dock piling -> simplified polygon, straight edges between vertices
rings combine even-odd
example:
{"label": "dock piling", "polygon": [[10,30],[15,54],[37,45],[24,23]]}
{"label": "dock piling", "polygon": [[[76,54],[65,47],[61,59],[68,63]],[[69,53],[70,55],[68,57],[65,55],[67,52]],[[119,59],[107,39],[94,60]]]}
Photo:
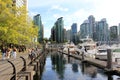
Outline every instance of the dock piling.
{"label": "dock piling", "polygon": [[70,51],[68,47],[68,53],[70,56]]}
{"label": "dock piling", "polygon": [[107,68],[111,70],[112,68],[112,53],[111,49],[107,49]]}
{"label": "dock piling", "polygon": [[84,61],[84,52],[82,50],[82,61]]}

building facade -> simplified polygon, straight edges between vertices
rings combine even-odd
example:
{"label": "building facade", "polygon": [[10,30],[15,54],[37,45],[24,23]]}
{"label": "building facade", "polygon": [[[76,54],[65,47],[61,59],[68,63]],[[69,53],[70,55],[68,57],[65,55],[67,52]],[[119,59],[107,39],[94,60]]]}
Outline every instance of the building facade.
{"label": "building facade", "polygon": [[35,15],[33,19],[34,19],[34,23],[37,27],[38,25],[38,42],[42,42],[43,40],[43,36],[44,32],[43,31],[43,27],[40,14],[36,14],[38,15]]}
{"label": "building facade", "polygon": [[111,26],[110,29],[110,40],[113,41],[118,41],[118,26]]}
{"label": "building facade", "polygon": [[58,18],[53,27],[51,31],[52,31],[51,34],[52,32],[51,37],[53,38],[51,38],[54,42],[54,39],[57,43],[61,43],[64,42],[64,24],[63,17],[59,17],[61,18]]}
{"label": "building facade", "polygon": [[82,39],[83,38],[87,38],[85,37],[90,36],[91,32],[91,29],[89,25],[89,21],[87,20],[85,20],[80,26],[80,38]]}
{"label": "building facade", "polygon": [[101,19],[101,21],[96,22],[96,30],[97,34],[96,32],[97,38],[96,42],[97,41],[100,43],[108,43],[110,39],[109,35],[109,31],[107,22],[105,18]]}
{"label": "building facade", "polygon": [[74,44],[76,42],[76,38],[77,30],[77,23],[73,23],[71,27],[71,40]]}
{"label": "building facade", "polygon": [[95,37],[96,28],[95,25],[95,19],[93,15],[91,15],[88,17],[89,27],[90,27],[89,30],[89,37],[93,39],[94,41]]}
{"label": "building facade", "polygon": [[70,41],[71,39],[71,30],[67,30],[66,33],[67,37],[67,41]]}
{"label": "building facade", "polygon": [[22,6],[25,6],[27,11],[28,7],[28,0],[13,0],[13,6],[16,6],[18,8]]}
{"label": "building facade", "polygon": [[118,39],[120,43],[120,24],[119,22],[118,29]]}

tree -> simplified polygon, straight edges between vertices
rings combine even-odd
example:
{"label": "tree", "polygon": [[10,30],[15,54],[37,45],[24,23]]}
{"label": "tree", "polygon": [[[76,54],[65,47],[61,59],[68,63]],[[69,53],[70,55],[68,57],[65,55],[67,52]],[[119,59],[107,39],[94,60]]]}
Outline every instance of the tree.
{"label": "tree", "polygon": [[33,21],[29,19],[28,21],[28,19],[27,11],[26,10],[26,6],[17,7],[14,5],[13,4],[12,0],[0,0],[0,45],[3,44],[9,44],[9,43],[21,45],[22,44],[26,45],[31,43],[32,41],[32,39],[30,39],[38,35],[38,30],[36,26],[35,28],[32,22]]}

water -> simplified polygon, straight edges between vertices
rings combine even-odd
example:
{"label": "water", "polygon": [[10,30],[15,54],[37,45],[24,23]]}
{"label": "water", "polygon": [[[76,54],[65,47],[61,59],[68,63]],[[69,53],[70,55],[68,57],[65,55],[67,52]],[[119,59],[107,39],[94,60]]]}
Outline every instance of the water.
{"label": "water", "polygon": [[42,75],[41,80],[120,80],[119,77],[120,76],[115,76],[115,75],[113,76],[104,74],[104,71],[95,67],[91,65],[86,63],[84,64],[80,62],[80,61],[73,58],[71,58],[65,55],[61,55],[60,53],[53,53],[47,57],[45,67]]}

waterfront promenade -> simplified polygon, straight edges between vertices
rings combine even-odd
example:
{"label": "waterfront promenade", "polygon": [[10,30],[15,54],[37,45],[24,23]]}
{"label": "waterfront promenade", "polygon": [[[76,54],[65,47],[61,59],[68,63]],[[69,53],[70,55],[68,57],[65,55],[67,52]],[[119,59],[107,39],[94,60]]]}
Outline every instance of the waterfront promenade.
{"label": "waterfront promenade", "polygon": [[[17,54],[17,55],[16,59],[12,58],[4,60],[3,61],[1,57],[0,60],[0,80],[36,80],[40,79],[40,75],[42,75],[42,73],[46,59],[47,53],[53,51],[58,51],[61,55],[61,53],[67,55],[69,56],[67,57],[72,57],[76,59],[80,60],[80,62],[86,63],[86,62],[99,68],[103,69],[103,71],[112,75],[120,75],[120,65],[114,62],[115,63],[108,61],[110,62],[106,61],[102,61],[97,59],[86,57],[85,55],[81,54],[68,53],[62,52],[64,51],[60,49],[64,49],[60,47],[62,46],[60,44],[59,46],[55,47],[57,46],[52,46],[51,48],[51,46],[43,51],[39,50],[35,53],[37,53],[37,55],[35,59],[31,61],[32,60],[28,59],[28,55],[27,51],[26,53],[21,53]],[[37,79],[34,79],[37,74]]]}
{"label": "waterfront promenade", "polygon": [[33,60],[32,60],[28,58],[28,52],[22,53],[17,54],[17,55],[16,59],[12,58],[7,59],[3,60],[2,59],[1,57],[0,60],[0,80],[34,80],[34,76],[42,74],[43,66],[44,68],[45,58],[46,54],[44,53],[40,50],[36,51],[35,50],[36,56]]}

